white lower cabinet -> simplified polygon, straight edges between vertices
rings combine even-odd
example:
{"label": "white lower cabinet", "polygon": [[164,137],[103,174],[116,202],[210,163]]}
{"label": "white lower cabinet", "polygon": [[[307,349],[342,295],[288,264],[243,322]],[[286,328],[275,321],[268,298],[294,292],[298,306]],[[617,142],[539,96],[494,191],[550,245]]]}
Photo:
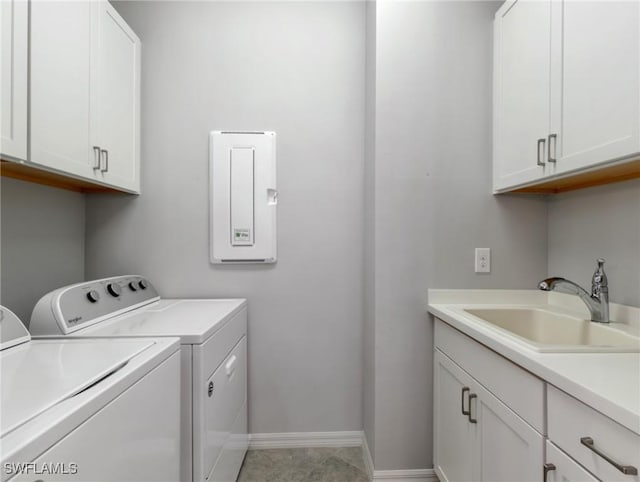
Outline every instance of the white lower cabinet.
{"label": "white lower cabinet", "polygon": [[598,479],[593,476],[547,439],[546,446],[546,457],[547,463],[545,464],[544,473],[545,476],[543,482],[598,482]]}
{"label": "white lower cabinet", "polygon": [[[475,461],[477,480],[491,482],[510,482],[539,481],[541,468],[543,463],[544,445],[543,436],[525,422],[514,412],[482,386],[477,386],[477,414],[478,436],[476,444]],[[471,406],[472,415],[476,405]]]}
{"label": "white lower cabinet", "polygon": [[475,441],[477,434],[477,424],[473,424],[464,412],[468,409],[468,397],[473,380],[470,376],[439,351],[435,351],[434,390],[434,467],[441,482],[448,481],[475,481],[472,464]]}
{"label": "white lower cabinet", "polygon": [[529,481],[558,482],[640,482],[640,435],[534,375],[444,322],[436,320],[434,336],[434,469],[441,482],[516,482]]}
{"label": "white lower cabinet", "polygon": [[[584,467],[598,479],[610,482],[640,482],[640,435],[619,424],[597,411],[549,384],[547,398],[548,437],[551,441]],[[548,456],[548,462],[554,463]]]}
{"label": "white lower cabinet", "polygon": [[539,481],[543,459],[543,437],[508,407],[439,350],[436,350],[435,359],[435,471],[442,482],[475,481],[512,482]]}

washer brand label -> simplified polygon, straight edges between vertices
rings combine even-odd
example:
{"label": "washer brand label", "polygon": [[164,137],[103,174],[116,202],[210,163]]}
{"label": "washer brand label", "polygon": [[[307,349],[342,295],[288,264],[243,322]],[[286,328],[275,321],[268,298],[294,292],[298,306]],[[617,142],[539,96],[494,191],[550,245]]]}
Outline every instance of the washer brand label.
{"label": "washer brand label", "polygon": [[68,323],[71,324],[75,324],[82,320],[82,318],[81,316],[73,318],[69,319],[68,318]]}

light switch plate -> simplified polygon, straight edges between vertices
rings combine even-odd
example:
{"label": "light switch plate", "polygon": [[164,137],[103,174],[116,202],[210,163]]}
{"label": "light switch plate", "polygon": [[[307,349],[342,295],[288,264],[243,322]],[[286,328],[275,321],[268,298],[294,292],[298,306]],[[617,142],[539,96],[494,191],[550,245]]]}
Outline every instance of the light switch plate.
{"label": "light switch plate", "polygon": [[490,273],[491,269],[491,261],[490,248],[475,248],[475,273]]}

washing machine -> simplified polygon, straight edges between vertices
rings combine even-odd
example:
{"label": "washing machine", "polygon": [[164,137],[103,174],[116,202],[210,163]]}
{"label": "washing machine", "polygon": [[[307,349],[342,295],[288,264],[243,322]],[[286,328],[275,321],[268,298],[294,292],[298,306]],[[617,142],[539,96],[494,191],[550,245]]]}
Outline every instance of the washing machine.
{"label": "washing machine", "polygon": [[180,439],[180,365],[179,338],[122,339],[114,340],[66,339],[32,340],[26,328],[10,310],[0,306],[0,456],[2,481],[101,481],[176,481],[179,475]]}
{"label": "washing machine", "polygon": [[29,328],[33,337],[63,336],[70,338],[158,337],[162,336],[179,337],[181,365],[181,441],[180,479],[184,482],[204,481],[231,482],[236,480],[246,452],[248,443],[247,424],[247,304],[245,299],[161,299],[153,285],[148,279],[140,276],[120,276],[76,284],[58,289],[42,297],[33,310]]}

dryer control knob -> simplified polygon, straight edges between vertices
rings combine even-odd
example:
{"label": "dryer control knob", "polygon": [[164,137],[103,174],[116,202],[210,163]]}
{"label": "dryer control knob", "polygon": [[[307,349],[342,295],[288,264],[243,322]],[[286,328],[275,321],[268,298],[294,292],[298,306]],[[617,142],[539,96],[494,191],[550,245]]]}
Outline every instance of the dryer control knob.
{"label": "dryer control knob", "polygon": [[107,290],[109,294],[115,297],[119,297],[121,294],[121,286],[116,283],[109,283],[107,286]]}
{"label": "dryer control knob", "polygon": [[94,290],[90,290],[86,295],[87,299],[92,303],[96,303],[100,298],[100,296],[98,292]]}
{"label": "dryer control knob", "polygon": [[141,280],[138,282],[138,286],[143,290],[147,289],[148,285],[146,281],[145,280]]}
{"label": "dryer control knob", "polygon": [[139,289],[134,281],[131,281],[128,285],[131,291],[136,291]]}

